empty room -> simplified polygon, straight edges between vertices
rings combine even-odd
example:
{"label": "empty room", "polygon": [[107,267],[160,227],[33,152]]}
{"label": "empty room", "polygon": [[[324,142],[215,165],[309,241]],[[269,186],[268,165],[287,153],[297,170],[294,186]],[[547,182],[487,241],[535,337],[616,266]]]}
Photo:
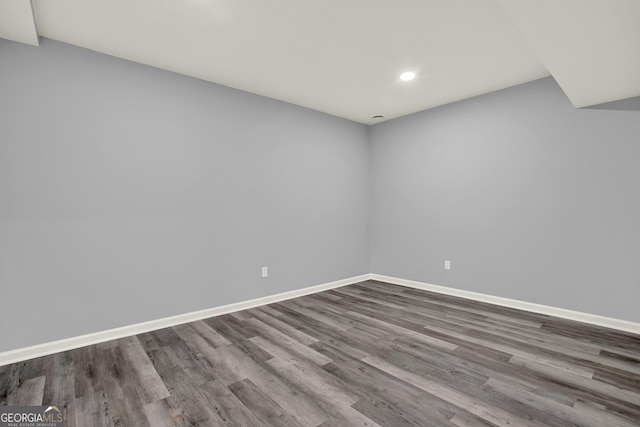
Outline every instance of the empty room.
{"label": "empty room", "polygon": [[273,0],[0,0],[0,426],[640,426],[640,3],[636,0]]}

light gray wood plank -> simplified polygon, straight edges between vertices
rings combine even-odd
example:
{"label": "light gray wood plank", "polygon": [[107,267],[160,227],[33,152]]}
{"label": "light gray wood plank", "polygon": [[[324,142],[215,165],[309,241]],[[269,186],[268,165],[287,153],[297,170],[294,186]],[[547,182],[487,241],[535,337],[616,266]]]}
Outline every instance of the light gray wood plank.
{"label": "light gray wood plank", "polygon": [[104,392],[109,405],[109,411],[114,425],[119,426],[129,425],[144,426],[150,426],[143,409],[143,405],[141,401],[134,382],[127,381],[128,377],[128,370],[119,346],[113,346],[99,352],[96,365],[97,373],[103,386]]}
{"label": "light gray wood plank", "polygon": [[217,368],[224,372],[220,377],[222,382],[226,385],[244,380],[249,379],[259,388],[268,394],[279,405],[284,408],[302,425],[316,425],[328,419],[328,414],[316,405],[312,397],[304,393],[297,387],[278,375],[266,362],[263,366],[252,360],[244,358],[239,350],[230,346],[218,349],[214,363]]}
{"label": "light gray wood plank", "polygon": [[494,425],[486,421],[480,419],[470,414],[464,412],[460,412],[456,414],[451,418],[451,423],[459,427],[491,427]]}
{"label": "light gray wood plank", "polygon": [[248,311],[239,311],[235,312],[229,313],[231,316],[240,321],[244,321],[249,319],[253,317],[252,316]]}
{"label": "light gray wood plank", "polygon": [[297,341],[305,345],[311,345],[319,340],[291,326],[275,317],[264,312],[258,309],[252,309],[251,312],[255,318],[285,334]]}
{"label": "light gray wood plank", "polygon": [[8,401],[8,405],[19,406],[38,406],[42,405],[46,376],[41,376],[24,381],[16,390],[14,398]]}
{"label": "light gray wood plank", "polygon": [[320,366],[332,361],[326,357],[294,339],[257,319],[252,319],[247,322],[252,324],[260,333],[260,335],[249,339],[274,356],[279,356],[286,358],[286,353],[306,359]]}
{"label": "light gray wood plank", "polygon": [[113,427],[114,426],[109,409],[109,404],[105,393],[101,391],[100,392],[86,393],[81,397],[75,399],[75,418],[77,427],[78,426]]}
{"label": "light gray wood plank", "polygon": [[590,390],[603,394],[632,405],[640,407],[640,394],[629,391],[612,385],[586,378],[582,376],[569,374],[565,371],[549,365],[540,363],[532,359],[515,356],[508,363],[543,374],[550,379],[554,379],[581,389]]}
{"label": "light gray wood plank", "polygon": [[279,317],[283,315],[282,313],[277,310],[274,309],[268,305],[264,306],[257,307],[257,309],[267,314],[268,315],[275,317]]}
{"label": "light gray wood plank", "polygon": [[265,362],[271,367],[282,377],[316,399],[328,402],[338,406],[350,406],[360,399],[358,395],[350,391],[334,378],[324,375],[321,369],[309,363],[305,364],[298,361],[286,361],[279,358],[275,358]]}
{"label": "light gray wood plank", "polygon": [[[562,427],[571,425],[575,426],[592,427],[602,427],[605,420],[601,417],[595,417],[593,411],[589,411],[577,409],[573,406],[564,405],[553,400],[545,398],[524,389],[516,387],[501,381],[489,379],[486,386],[502,393],[522,403],[527,404],[547,414],[554,416],[555,420],[552,422],[549,418],[545,419],[545,423],[550,426],[557,426]],[[607,417],[608,425],[613,425],[628,427],[635,425],[616,417]]]}
{"label": "light gray wood plank", "polygon": [[458,347],[456,344],[414,331],[373,318],[354,312],[350,311],[346,313],[347,317],[353,318],[361,321],[362,325],[358,327],[374,328],[388,332],[396,336],[401,336],[416,342],[426,344],[426,345],[441,348],[450,351],[454,350]]}
{"label": "light gray wood plank", "polygon": [[122,353],[125,362],[128,366],[130,375],[134,377],[128,380],[136,382],[136,387],[143,405],[170,397],[169,393],[153,365],[139,341],[137,337],[133,336],[118,340]]}
{"label": "light gray wood plank", "polygon": [[213,410],[201,388],[199,385],[191,381],[176,368],[180,362],[178,356],[167,347],[150,351],[150,358],[153,362],[154,366],[158,372],[171,396],[171,398],[166,400],[167,410],[170,413],[182,414],[180,418],[184,418],[189,425],[204,425],[211,424],[215,425],[223,423],[217,413]]}
{"label": "light gray wood plank", "polygon": [[446,421],[456,412],[457,408],[425,392],[370,365],[352,358],[329,345],[317,343],[315,347],[336,361],[322,368],[335,377],[340,379],[353,391],[359,394],[361,399],[351,406],[373,420],[385,425],[390,418],[401,418],[404,422],[414,425],[423,425],[427,419],[432,427],[450,424]]}
{"label": "light gray wood plank", "polygon": [[277,427],[298,427],[302,425],[298,422],[279,405],[269,397],[269,395],[261,390],[246,378],[245,380],[230,385],[229,389],[252,411],[255,416],[261,420],[263,425],[267,425]]}
{"label": "light gray wood plank", "polygon": [[334,316],[312,310],[307,307],[314,304],[309,304],[306,306],[295,303],[288,301],[283,301],[278,304],[281,305],[301,314],[303,314],[317,321],[325,324],[340,331],[348,329],[354,326],[349,323],[337,318]]}
{"label": "light gray wood plank", "polygon": [[581,417],[590,419],[592,424],[597,426],[626,427],[640,426],[640,414],[637,416],[629,418],[621,416],[616,416],[610,412],[607,412],[607,408],[597,408],[592,405],[588,405],[582,402],[578,402],[574,405],[574,409],[581,414]]}
{"label": "light gray wood plank", "polygon": [[154,427],[180,427],[193,425],[185,416],[183,411],[171,396],[165,399],[153,401],[144,406],[144,411],[150,424]]}
{"label": "light gray wood plank", "polygon": [[190,326],[208,342],[212,347],[217,348],[223,346],[230,345],[231,343],[225,337],[218,333],[218,332],[202,321],[196,321],[191,323],[190,322]]}
{"label": "light gray wood plank", "polygon": [[240,401],[228,388],[218,381],[211,381],[202,385],[202,389],[204,394],[222,421],[225,425],[240,426],[257,426],[262,424],[255,414]]}
{"label": "light gray wood plank", "polygon": [[375,357],[367,357],[363,361],[407,382],[435,396],[445,400],[457,406],[465,409],[482,419],[501,427],[507,427],[515,425],[526,425],[545,426],[541,422],[524,420],[516,415],[508,412],[497,407],[483,402],[470,396],[422,377],[413,374],[403,369],[390,364],[383,360]]}

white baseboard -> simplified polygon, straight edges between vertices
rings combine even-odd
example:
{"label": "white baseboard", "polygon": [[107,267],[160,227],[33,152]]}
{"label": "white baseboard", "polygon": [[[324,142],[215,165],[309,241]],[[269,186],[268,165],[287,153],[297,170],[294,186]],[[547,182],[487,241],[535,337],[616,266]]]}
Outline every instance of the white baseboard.
{"label": "white baseboard", "polygon": [[186,323],[207,318],[260,306],[319,292],[369,280],[372,275],[367,274],[349,278],[268,296],[193,312],[178,315],[89,334],[8,351],[0,353],[0,366],[18,362],[99,343]]}
{"label": "white baseboard", "polygon": [[377,274],[366,274],[336,281],[250,300],[164,318],[108,330],[46,343],[0,353],[0,366],[10,364],[43,356],[151,331],[260,306],[340,287],[368,280],[374,280],[484,302],[521,310],[572,320],[640,335],[640,323],[623,320],[516,300],[410,280]]}
{"label": "white baseboard", "polygon": [[533,303],[452,288],[388,276],[377,274],[371,274],[369,279],[394,284],[469,299],[493,304],[540,314],[548,315],[589,324],[609,328],[640,335],[640,323],[623,320],[565,309]]}

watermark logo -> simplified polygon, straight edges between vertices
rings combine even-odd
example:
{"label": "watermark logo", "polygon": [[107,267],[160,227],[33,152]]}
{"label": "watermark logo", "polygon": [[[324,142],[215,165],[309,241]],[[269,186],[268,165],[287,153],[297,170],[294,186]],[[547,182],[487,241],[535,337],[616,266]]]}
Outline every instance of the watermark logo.
{"label": "watermark logo", "polygon": [[0,427],[64,427],[64,421],[62,411],[56,406],[0,406]]}

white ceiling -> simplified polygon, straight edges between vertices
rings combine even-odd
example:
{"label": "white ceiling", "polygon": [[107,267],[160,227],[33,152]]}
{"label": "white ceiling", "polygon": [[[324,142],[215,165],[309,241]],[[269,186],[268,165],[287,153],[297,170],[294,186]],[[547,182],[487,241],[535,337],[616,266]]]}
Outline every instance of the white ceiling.
{"label": "white ceiling", "polygon": [[538,56],[576,107],[584,107],[640,95],[640,0],[498,0],[498,2],[513,20]]}
{"label": "white ceiling", "polygon": [[38,46],[38,36],[33,15],[31,2],[28,0],[0,0],[0,38],[7,39],[31,45]]}
{"label": "white ceiling", "polygon": [[[640,0],[267,0],[33,0],[38,35],[310,108],[366,124],[380,122],[370,117],[382,113],[386,120],[544,77],[551,73],[577,107],[640,95]],[[30,0],[0,0],[0,37],[33,44],[34,24],[24,17],[26,9],[31,12]],[[416,80],[405,83],[398,78],[401,72],[409,70],[417,72]]]}

